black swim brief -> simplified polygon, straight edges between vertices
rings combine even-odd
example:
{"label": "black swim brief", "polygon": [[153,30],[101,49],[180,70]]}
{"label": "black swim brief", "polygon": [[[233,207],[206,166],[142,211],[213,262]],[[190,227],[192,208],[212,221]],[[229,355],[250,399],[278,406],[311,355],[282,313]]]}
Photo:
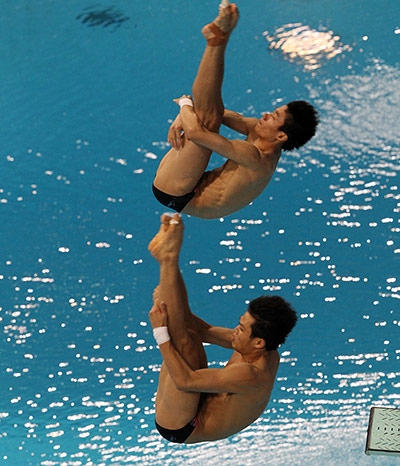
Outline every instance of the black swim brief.
{"label": "black swim brief", "polygon": [[152,189],[153,189],[153,193],[157,200],[162,204],[180,213],[190,201],[194,197],[195,193],[194,191],[181,196],[176,196],[165,193],[157,188],[153,184]]}
{"label": "black swim brief", "polygon": [[184,443],[191,434],[195,428],[197,424],[197,415],[193,420],[183,427],[179,429],[168,429],[161,427],[156,421],[155,424],[157,429],[161,436],[167,440],[171,442],[178,443]]}

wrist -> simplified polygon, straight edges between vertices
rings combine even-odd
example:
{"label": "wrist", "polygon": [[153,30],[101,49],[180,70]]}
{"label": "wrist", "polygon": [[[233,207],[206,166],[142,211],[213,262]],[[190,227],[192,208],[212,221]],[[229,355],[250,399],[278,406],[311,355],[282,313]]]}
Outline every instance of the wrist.
{"label": "wrist", "polygon": [[192,99],[187,97],[182,97],[184,98],[179,99],[178,103],[181,109],[184,106],[189,106],[193,107],[193,103]]}
{"label": "wrist", "polygon": [[153,335],[156,341],[159,346],[166,342],[170,341],[170,337],[167,326],[159,326],[161,327],[157,327],[153,328]]}

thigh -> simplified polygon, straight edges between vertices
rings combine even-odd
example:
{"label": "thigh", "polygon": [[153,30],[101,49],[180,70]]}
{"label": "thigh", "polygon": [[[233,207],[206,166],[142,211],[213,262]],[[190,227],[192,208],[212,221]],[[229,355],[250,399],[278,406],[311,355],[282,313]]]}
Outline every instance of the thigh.
{"label": "thigh", "polygon": [[170,195],[181,196],[189,193],[193,191],[197,185],[201,177],[206,169],[212,152],[208,149],[202,147],[190,141],[186,140],[183,147],[179,150],[171,149],[163,158],[158,168],[154,181],[154,185],[160,190]]}
{"label": "thigh", "polygon": [[[180,429],[193,419],[198,413],[201,393],[193,392],[186,392],[177,389],[171,377],[164,362],[161,367],[156,398],[156,419],[158,424],[163,427],[169,429]],[[198,340],[193,343],[192,351],[197,355],[197,366],[194,370],[207,367],[207,358],[202,343]]]}

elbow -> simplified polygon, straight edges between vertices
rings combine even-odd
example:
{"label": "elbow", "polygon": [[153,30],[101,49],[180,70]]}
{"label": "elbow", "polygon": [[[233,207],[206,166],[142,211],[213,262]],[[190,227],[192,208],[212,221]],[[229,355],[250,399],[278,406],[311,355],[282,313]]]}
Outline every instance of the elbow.
{"label": "elbow", "polygon": [[186,391],[188,386],[189,378],[185,373],[182,373],[178,376],[174,378],[173,379],[174,383],[178,391]]}
{"label": "elbow", "polygon": [[193,389],[196,384],[196,376],[195,372],[192,372],[188,374],[183,374],[176,380],[175,381],[175,385],[177,389],[177,390],[187,392],[193,391]]}
{"label": "elbow", "polygon": [[188,391],[188,383],[183,379],[177,380],[175,384],[178,391]]}

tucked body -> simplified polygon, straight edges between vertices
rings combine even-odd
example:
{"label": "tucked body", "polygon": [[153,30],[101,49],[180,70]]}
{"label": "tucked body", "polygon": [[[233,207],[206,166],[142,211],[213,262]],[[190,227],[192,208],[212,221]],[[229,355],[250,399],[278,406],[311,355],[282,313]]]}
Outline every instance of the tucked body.
{"label": "tucked body", "polygon": [[[278,346],[283,343],[295,324],[297,319],[295,312],[283,298],[278,296],[263,296],[252,300],[234,329],[212,326],[193,314],[190,309],[185,285],[179,267],[179,255],[183,237],[183,222],[176,213],[172,218],[167,215],[162,216],[160,230],[150,243],[149,249],[160,265],[160,282],[153,296],[153,306],[149,314],[150,321],[157,334],[160,328],[170,333],[170,337],[157,340],[163,359],[156,399],[156,427],[167,440],[182,443],[192,443],[222,439],[242,430],[257,419],[262,414],[270,398],[279,364]],[[223,369],[208,368],[207,359],[202,342],[218,345],[233,350],[233,354]]]}
{"label": "tucked body", "polygon": [[[203,218],[216,218],[228,215],[246,206],[261,194],[270,181],[277,166],[282,150],[291,150],[304,144],[314,135],[318,121],[317,113],[312,105],[304,101],[294,101],[276,108],[273,112],[264,114],[261,118],[247,118],[236,112],[224,108],[221,95],[224,67],[225,50],[230,34],[236,25],[239,15],[236,5],[232,4],[221,10],[214,22],[204,27],[202,32],[208,42],[192,89],[193,97],[184,95],[182,98],[174,100],[180,105],[180,112],[169,130],[168,140],[172,146],[159,165],[154,181],[155,193],[160,202],[180,212]],[[228,159],[223,165],[210,171],[206,171],[212,151]],[[246,136],[246,139],[228,139],[219,134],[219,129],[222,124]]]}
{"label": "tucked body", "polygon": [[[203,393],[197,416],[197,427],[185,443],[192,443],[222,439],[232,435],[242,430],[259,418],[265,409],[270,398],[279,364],[279,355],[276,350],[268,352],[264,350],[258,355],[250,357],[248,353],[241,353],[244,349],[241,337],[231,329],[221,329],[226,335],[227,340],[216,343],[231,348],[236,348],[224,369],[205,369],[192,372],[177,374],[176,380],[180,391],[199,391]],[[245,314],[242,319],[247,325],[246,345],[250,332],[248,325],[252,320],[251,315]],[[171,356],[166,351],[175,351],[171,348],[161,350],[163,356]],[[210,340],[205,333],[203,340]],[[234,340],[232,347],[232,337]]]}

